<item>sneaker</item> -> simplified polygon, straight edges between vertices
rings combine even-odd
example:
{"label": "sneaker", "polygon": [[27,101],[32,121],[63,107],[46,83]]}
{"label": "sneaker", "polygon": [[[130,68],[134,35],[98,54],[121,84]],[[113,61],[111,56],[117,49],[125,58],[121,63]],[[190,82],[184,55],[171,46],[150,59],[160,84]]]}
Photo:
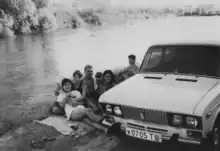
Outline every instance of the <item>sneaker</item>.
{"label": "sneaker", "polygon": [[108,128],[107,133],[108,134],[112,135],[110,134],[116,134],[120,132],[120,128],[121,124],[120,123],[116,123],[114,124],[110,127]]}

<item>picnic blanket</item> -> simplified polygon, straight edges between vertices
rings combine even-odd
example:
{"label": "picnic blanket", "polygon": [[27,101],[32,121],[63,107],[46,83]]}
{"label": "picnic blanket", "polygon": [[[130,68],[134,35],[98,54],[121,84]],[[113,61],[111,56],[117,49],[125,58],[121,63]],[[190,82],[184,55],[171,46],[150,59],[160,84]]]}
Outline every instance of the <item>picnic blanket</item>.
{"label": "picnic blanket", "polygon": [[94,130],[94,127],[91,126],[82,122],[76,121],[75,122],[69,121],[64,117],[58,116],[49,116],[49,117],[43,120],[39,121],[34,121],[41,124],[43,124],[54,127],[57,131],[64,135],[71,135],[78,136],[84,135]]}

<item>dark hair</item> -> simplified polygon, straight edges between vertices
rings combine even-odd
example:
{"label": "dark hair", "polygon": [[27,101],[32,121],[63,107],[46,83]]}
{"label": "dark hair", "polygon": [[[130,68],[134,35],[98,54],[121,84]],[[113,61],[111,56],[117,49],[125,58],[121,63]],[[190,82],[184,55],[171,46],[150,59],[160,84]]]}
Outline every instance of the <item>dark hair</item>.
{"label": "dark hair", "polygon": [[126,69],[126,71],[125,69],[123,73],[127,75],[129,76],[127,77],[131,77],[135,75],[133,71],[128,69]]}
{"label": "dark hair", "polygon": [[74,78],[77,74],[78,75],[80,79],[83,75],[80,71],[81,70],[76,70],[75,72],[74,70],[73,76]]}
{"label": "dark hair", "polygon": [[132,54],[127,57],[130,59],[131,59],[135,60],[136,58],[137,57],[133,54]]}
{"label": "dark hair", "polygon": [[106,74],[110,74],[112,77],[112,83],[115,82],[115,78],[114,73],[110,70],[105,70],[103,74],[103,78],[104,78]]}
{"label": "dark hair", "polygon": [[63,87],[66,83],[70,83],[71,85],[71,90],[75,89],[74,88],[74,85],[72,81],[70,79],[66,78],[64,78],[61,82],[61,87]]}
{"label": "dark hair", "polygon": [[103,73],[101,72],[96,72],[95,77],[98,78],[102,78],[103,77]]}
{"label": "dark hair", "polygon": [[87,71],[85,70],[93,67],[91,65],[87,65],[84,67],[84,71]]}

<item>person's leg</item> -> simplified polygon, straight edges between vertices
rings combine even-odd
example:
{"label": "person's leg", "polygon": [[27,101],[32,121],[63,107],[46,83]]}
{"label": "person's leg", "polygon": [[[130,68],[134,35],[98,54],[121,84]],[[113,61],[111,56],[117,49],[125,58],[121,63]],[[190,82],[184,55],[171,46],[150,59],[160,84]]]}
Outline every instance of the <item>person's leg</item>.
{"label": "person's leg", "polygon": [[84,118],[86,114],[84,113],[77,114],[75,111],[73,111],[70,116],[69,120],[74,121],[78,121]]}
{"label": "person's leg", "polygon": [[85,107],[88,108],[89,108],[94,112],[98,110],[98,108],[96,104],[92,102],[92,99],[88,98],[86,98],[85,101]]}
{"label": "person's leg", "polygon": [[84,110],[83,111],[84,107],[82,106],[73,107],[69,105],[66,105],[65,107],[65,111],[67,119],[73,121],[77,121],[82,119],[85,115],[86,114]]}
{"label": "person's leg", "polygon": [[58,104],[57,106],[57,102],[55,102],[51,109],[52,114],[60,115],[64,115],[64,109],[62,109]]}
{"label": "person's leg", "polygon": [[88,117],[91,121],[96,122],[100,122],[102,119],[102,117],[98,116],[89,108],[87,108],[86,111],[86,117]]}

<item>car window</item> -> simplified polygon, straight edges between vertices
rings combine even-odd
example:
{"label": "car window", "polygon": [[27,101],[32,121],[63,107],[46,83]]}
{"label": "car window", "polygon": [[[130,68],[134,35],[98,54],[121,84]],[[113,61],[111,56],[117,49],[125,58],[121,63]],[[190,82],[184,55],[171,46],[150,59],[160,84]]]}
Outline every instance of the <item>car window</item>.
{"label": "car window", "polygon": [[206,76],[210,76],[219,77],[219,73],[220,65],[219,61],[220,59],[220,51],[219,47],[215,46],[206,46],[194,45],[190,46],[186,45],[186,46],[182,45],[184,46],[156,46],[149,48],[149,49],[145,56],[144,60],[140,69],[140,72],[160,72],[172,73],[176,72],[180,74],[193,74]]}

